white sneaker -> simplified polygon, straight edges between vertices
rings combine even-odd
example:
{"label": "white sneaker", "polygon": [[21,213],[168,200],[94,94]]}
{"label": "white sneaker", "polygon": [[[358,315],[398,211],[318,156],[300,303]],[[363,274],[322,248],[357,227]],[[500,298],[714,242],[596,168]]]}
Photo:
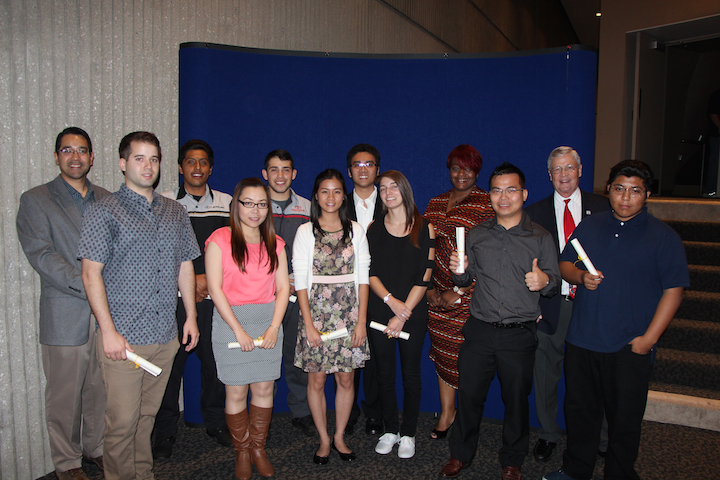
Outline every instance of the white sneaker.
{"label": "white sneaker", "polygon": [[391,433],[386,433],[380,437],[378,442],[375,448],[375,451],[380,454],[387,454],[391,452],[394,445],[398,443],[400,439],[399,435]]}
{"label": "white sneaker", "polygon": [[408,436],[402,436],[399,442],[398,457],[404,459],[412,458],[415,453],[415,438]]}

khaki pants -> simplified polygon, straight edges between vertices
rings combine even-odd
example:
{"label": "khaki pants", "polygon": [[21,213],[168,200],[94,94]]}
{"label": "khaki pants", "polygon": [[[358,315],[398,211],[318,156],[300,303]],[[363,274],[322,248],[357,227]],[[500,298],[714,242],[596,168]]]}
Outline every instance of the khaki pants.
{"label": "khaki pants", "polygon": [[154,478],[152,470],[153,464],[151,444],[151,436],[156,416],[164,394],[174,358],[179,346],[177,336],[167,344],[131,345],[135,353],[163,369],[157,378],[128,361],[113,361],[106,358],[103,351],[102,336],[98,334],[97,355],[108,400],[105,414],[106,430],[104,440],[104,475],[106,480],[150,480]]}

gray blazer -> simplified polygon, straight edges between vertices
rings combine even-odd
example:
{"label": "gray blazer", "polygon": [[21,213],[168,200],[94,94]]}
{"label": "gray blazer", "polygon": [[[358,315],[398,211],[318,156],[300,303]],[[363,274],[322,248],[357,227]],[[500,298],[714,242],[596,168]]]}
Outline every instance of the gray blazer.
{"label": "gray blazer", "polygon": [[[18,236],[26,257],[41,279],[40,313],[39,320],[39,340],[42,345],[77,346],[87,343],[89,336],[90,309],[81,277],[81,261],[76,259],[82,223],[81,213],[62,179],[59,175],[52,181],[23,193],[20,199],[16,225]],[[107,190],[93,185],[96,201],[110,194]]]}

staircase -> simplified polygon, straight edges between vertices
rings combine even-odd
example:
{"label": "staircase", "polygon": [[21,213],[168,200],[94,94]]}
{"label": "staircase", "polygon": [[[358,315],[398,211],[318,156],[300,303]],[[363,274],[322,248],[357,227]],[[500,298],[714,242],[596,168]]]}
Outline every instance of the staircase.
{"label": "staircase", "polygon": [[685,291],[683,301],[674,319],[660,341],[652,376],[645,419],[655,421],[720,431],[720,200],[692,200],[653,198],[648,203],[649,212],[664,221],[679,233],[684,242],[689,266],[691,287]]}

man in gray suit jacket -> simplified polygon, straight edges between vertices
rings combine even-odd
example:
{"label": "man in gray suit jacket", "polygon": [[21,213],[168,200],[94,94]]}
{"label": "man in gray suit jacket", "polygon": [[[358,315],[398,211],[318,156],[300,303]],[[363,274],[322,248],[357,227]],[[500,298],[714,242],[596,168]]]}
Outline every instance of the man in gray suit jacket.
{"label": "man in gray suit jacket", "polygon": [[[542,428],[538,433],[538,441],[534,448],[534,455],[537,460],[545,462],[549,459],[563,432],[557,422],[558,398],[558,383],[562,375],[565,336],[569,325],[573,302],[573,297],[570,293],[573,287],[563,280],[560,293],[552,297],[541,297],[539,303],[542,313],[542,318],[538,324],[538,345],[535,356],[534,374],[535,399],[537,416]],[[549,156],[547,163],[549,176],[554,188],[554,194],[529,206],[525,210],[533,221],[549,231],[557,248],[558,257],[565,247],[566,240],[580,221],[588,215],[609,210],[610,206],[607,197],[583,191],[579,189],[579,180],[582,175],[582,166],[580,156],[572,147],[562,146],[554,149]]]}
{"label": "man in gray suit jacket", "polygon": [[76,127],[68,127],[57,136],[54,157],[61,174],[50,182],[27,191],[21,197],[16,223],[19,240],[30,264],[40,276],[41,284],[39,332],[46,383],[45,399],[47,428],[53,463],[59,480],[88,479],[81,466],[83,457],[102,469],[103,439],[105,428],[104,414],[106,399],[95,351],[95,335],[96,323],[90,309],[81,277],[81,262],[76,258],[84,211],[93,202],[107,196],[109,192],[90,183],[86,178],[94,159],[91,140],[85,131]]}

